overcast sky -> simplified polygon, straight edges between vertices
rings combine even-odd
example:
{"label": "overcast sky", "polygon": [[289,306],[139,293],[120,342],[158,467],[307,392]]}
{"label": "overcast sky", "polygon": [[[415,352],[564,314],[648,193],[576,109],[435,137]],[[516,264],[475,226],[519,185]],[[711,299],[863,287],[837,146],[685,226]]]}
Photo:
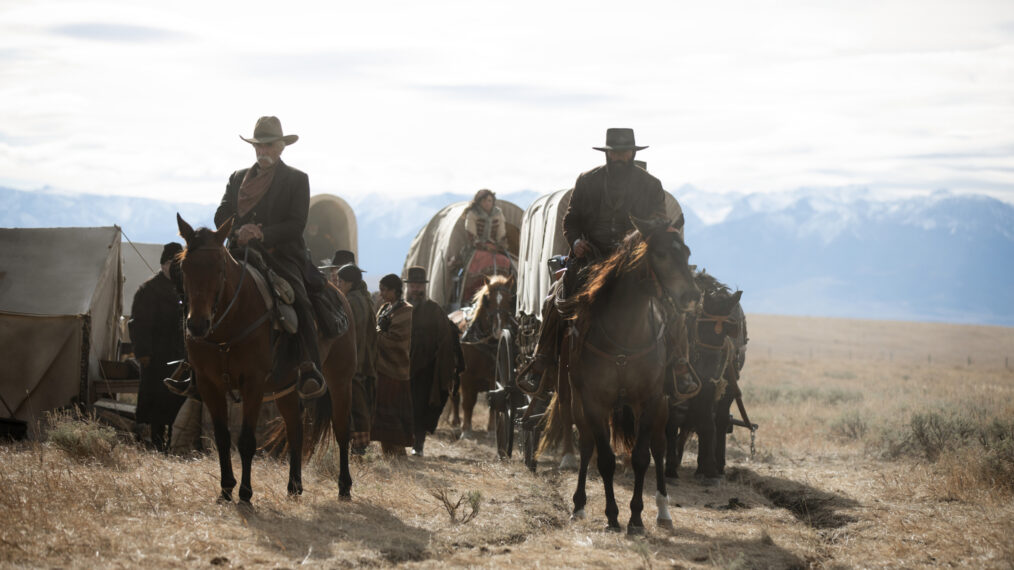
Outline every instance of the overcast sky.
{"label": "overcast sky", "polygon": [[1009,0],[658,2],[218,2],[0,0],[0,185],[14,188],[133,195],[185,201],[217,202],[230,172],[253,163],[253,151],[237,135],[250,136],[258,115],[277,114],[286,132],[301,136],[282,158],[309,173],[313,193],[330,192],[353,199],[366,193],[388,194],[533,190],[545,192],[570,186],[578,173],[598,164],[606,127],[629,126],[649,149],[639,154],[670,191],[688,183],[708,192],[769,192],[807,186],[868,186],[884,196],[937,190],[985,193],[1014,203],[1014,2]]}

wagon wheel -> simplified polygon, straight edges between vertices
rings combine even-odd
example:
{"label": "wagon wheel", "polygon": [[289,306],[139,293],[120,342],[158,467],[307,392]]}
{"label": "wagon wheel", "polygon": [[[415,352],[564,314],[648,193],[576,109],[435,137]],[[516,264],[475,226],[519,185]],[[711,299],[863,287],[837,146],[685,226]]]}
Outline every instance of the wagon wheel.
{"label": "wagon wheel", "polygon": [[532,473],[536,472],[538,462],[535,454],[537,445],[541,434],[541,430],[537,428],[525,429],[523,428],[521,434],[523,452],[524,456],[524,463]]}
{"label": "wagon wheel", "polygon": [[493,410],[495,425],[498,456],[503,460],[512,457],[514,435],[515,413],[515,408],[512,404],[510,395],[514,389],[514,350],[512,336],[509,330],[504,330],[497,347],[496,366],[496,381],[498,389],[506,389],[507,397]]}

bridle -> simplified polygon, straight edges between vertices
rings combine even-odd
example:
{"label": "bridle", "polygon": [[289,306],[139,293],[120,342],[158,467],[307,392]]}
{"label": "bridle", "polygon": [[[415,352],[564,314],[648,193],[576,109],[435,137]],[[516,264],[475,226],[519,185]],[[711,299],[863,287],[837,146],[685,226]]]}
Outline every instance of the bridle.
{"label": "bridle", "polygon": [[[217,342],[208,339],[228,316],[238,300],[248,269],[249,246],[244,246],[244,258],[241,264],[242,270],[239,282],[231,299],[219,316],[218,309],[227,281],[226,268],[226,255],[220,255],[219,276],[219,285],[213,298],[211,314],[209,318],[212,323],[203,337],[194,337],[187,329],[187,338],[200,343],[216,346],[221,352],[228,352],[231,346],[239,343],[247,337],[262,324],[270,318],[270,310],[266,310],[261,316],[232,338],[224,342]],[[190,251],[220,251],[224,246],[201,246]]]}

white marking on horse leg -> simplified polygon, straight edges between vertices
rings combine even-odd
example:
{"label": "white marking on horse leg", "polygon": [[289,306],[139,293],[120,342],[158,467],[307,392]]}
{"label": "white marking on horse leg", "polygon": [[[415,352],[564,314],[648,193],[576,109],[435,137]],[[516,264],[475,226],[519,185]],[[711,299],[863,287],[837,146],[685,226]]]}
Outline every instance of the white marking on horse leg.
{"label": "white marking on horse leg", "polygon": [[668,496],[663,496],[660,492],[656,490],[655,498],[658,512],[657,521],[672,521],[672,519],[668,509],[669,501]]}
{"label": "white marking on horse leg", "polygon": [[572,520],[584,520],[585,518],[585,511],[583,507],[581,510],[575,511],[572,515]]}

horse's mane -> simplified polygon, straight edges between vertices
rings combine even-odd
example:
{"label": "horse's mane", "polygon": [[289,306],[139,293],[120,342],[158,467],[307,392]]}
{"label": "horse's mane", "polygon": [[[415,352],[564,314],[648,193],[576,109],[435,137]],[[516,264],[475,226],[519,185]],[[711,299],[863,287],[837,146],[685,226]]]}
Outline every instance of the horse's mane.
{"label": "horse's mane", "polygon": [[704,294],[719,295],[731,295],[732,292],[727,285],[721,282],[703,269],[695,273],[694,278],[695,284]]}
{"label": "horse's mane", "polygon": [[648,250],[647,243],[643,238],[640,233],[635,231],[628,235],[614,253],[604,261],[589,268],[590,272],[585,286],[576,294],[575,298],[579,308],[579,316],[589,309],[604,294],[610,289],[616,278],[642,267]]}
{"label": "horse's mane", "polygon": [[507,285],[509,281],[509,277],[501,275],[494,275],[488,278],[488,283],[484,284],[473,296],[472,301],[475,316],[483,313],[485,295],[492,289]]}

